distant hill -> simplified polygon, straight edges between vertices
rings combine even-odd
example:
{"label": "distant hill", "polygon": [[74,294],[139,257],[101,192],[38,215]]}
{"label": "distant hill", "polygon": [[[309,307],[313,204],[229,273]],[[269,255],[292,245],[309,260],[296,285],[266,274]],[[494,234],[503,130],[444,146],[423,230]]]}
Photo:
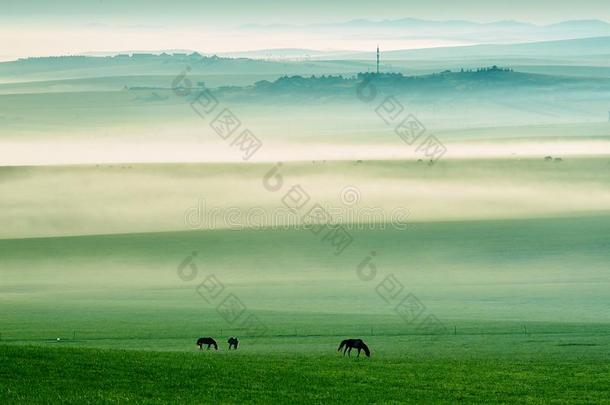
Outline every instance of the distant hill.
{"label": "distant hill", "polygon": [[[462,46],[458,47],[444,47],[408,50],[387,51],[383,52],[383,60],[426,59],[440,60],[453,59],[484,58],[496,57],[501,58],[520,58],[524,57],[547,58],[555,58],[564,59],[568,57],[593,56],[610,56],[610,36],[589,38],[511,44]],[[345,55],[346,58],[355,59],[370,59],[374,56],[374,52],[367,52],[363,53],[354,53]]]}
{"label": "distant hill", "polygon": [[[99,78],[121,78],[118,84],[104,84],[104,88],[132,86],[138,83],[161,87],[189,66],[193,80],[204,81],[213,87],[232,84],[241,86],[253,83],[262,79],[272,81],[281,76],[340,75],[347,77],[362,72],[374,71],[375,65],[375,52],[367,52],[334,54],[303,49],[269,49],[271,50],[252,51],[250,55],[259,59],[205,55],[195,52],[158,53],[146,52],[99,57],[87,56],[72,56],[29,58],[0,63],[0,84]],[[554,66],[550,71],[557,75],[570,74],[563,66],[583,66],[576,76],[603,76],[603,71],[596,73],[590,68],[610,66],[610,36],[592,38],[499,45],[484,45],[389,51],[382,50],[382,72],[401,72],[407,76],[420,75],[445,69],[474,68],[487,65],[519,66],[519,70],[545,74],[544,66]],[[129,77],[150,78],[146,80],[130,80]],[[527,65],[536,66],[534,70],[528,70]]]}
{"label": "distant hill", "polygon": [[278,76],[286,74],[324,74],[355,73],[363,69],[360,62],[321,62],[315,63],[275,60],[258,60],[246,58],[230,58],[213,55],[208,57],[195,52],[190,54],[184,53],[167,54],[139,53],[100,57],[86,56],[69,56],[30,58],[0,63],[0,83],[6,83],[26,81],[59,80],[104,77],[133,76],[176,76],[188,66],[192,75],[273,75]]}

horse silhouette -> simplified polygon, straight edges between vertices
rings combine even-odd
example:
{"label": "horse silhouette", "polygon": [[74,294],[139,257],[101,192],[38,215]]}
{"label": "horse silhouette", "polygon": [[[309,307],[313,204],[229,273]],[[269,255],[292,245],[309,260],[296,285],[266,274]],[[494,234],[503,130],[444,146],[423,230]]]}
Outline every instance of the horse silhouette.
{"label": "horse silhouette", "polygon": [[218,346],[216,342],[213,338],[209,337],[202,337],[198,339],[196,343],[199,347],[201,351],[203,345],[207,345],[207,349],[210,350],[210,346],[214,346],[214,350],[218,350]]}
{"label": "horse silhouette", "polygon": [[228,344],[229,342],[229,350],[231,350],[232,346],[236,351],[239,343],[239,342],[237,338],[235,337],[230,337],[227,342]]}
{"label": "horse silhouette", "polygon": [[348,356],[350,356],[352,348],[358,350],[358,358],[362,349],[366,356],[370,358],[370,351],[367,345],[360,339],[346,339],[341,342],[338,351],[341,351],[343,348],[343,355],[345,355],[347,350]]}

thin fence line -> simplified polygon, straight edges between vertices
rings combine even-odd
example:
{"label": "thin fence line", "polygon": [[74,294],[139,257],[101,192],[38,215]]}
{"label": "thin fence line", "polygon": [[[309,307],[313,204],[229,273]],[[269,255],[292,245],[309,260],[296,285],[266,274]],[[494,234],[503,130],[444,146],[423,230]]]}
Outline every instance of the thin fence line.
{"label": "thin fence line", "polygon": [[[472,336],[510,336],[514,335],[528,337],[534,335],[540,336],[545,335],[563,335],[586,334],[592,333],[596,336],[610,336],[610,331],[601,333],[572,331],[555,331],[535,332],[529,331],[526,333],[520,331],[518,332],[468,332],[439,334],[411,333],[374,333],[376,334],[364,333],[359,335],[364,336],[390,337],[411,336],[420,336],[422,337],[433,336],[437,338],[443,337]],[[152,336],[110,337],[97,336],[91,337],[80,337],[76,339],[68,338],[60,338],[60,342],[79,342],[109,340],[160,340],[183,339],[192,339],[196,337],[195,335],[182,335],[180,336],[162,336],[156,337]],[[346,332],[347,333],[319,334],[267,334],[263,336],[257,335],[239,335],[243,338],[300,338],[325,337],[339,337],[358,334]],[[58,342],[57,337],[47,338],[30,338],[8,337],[4,334],[0,342]]]}

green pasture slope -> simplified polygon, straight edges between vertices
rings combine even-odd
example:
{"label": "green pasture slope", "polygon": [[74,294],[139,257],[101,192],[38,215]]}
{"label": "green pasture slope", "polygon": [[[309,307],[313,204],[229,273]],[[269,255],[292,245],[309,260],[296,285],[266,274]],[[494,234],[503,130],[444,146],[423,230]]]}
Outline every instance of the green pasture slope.
{"label": "green pasture slope", "polygon": [[555,336],[537,336],[445,337],[432,342],[427,339],[370,337],[366,340],[375,347],[371,358],[345,358],[334,351],[337,339],[303,338],[301,343],[285,336],[281,349],[251,351],[247,346],[236,352],[227,352],[224,347],[219,352],[167,352],[55,347],[50,344],[42,346],[20,346],[0,345],[0,395],[5,403],[126,403],[411,403],[608,403],[609,382],[608,339],[572,337],[563,343]]}
{"label": "green pasture slope", "polygon": [[[608,322],[608,216],[600,214],[581,217],[427,223],[405,231],[386,229],[354,231],[354,245],[337,257],[306,230],[204,231],[0,240],[3,263],[0,363],[0,393],[5,403],[61,401],[71,403],[106,402],[240,403],[244,402],[347,403],[435,402],[516,403],[608,403],[610,380],[610,326]],[[391,272],[443,322],[447,330],[437,335],[422,333],[415,323],[403,322],[375,292],[375,285]],[[264,339],[251,336],[237,323],[229,323],[195,292],[199,282],[212,271],[268,328]],[[361,336],[372,348],[372,358],[344,358],[335,351],[340,339]],[[358,279],[354,268],[371,249],[377,249],[380,278],[369,282]],[[176,266],[192,251],[198,251],[198,279],[185,282],[178,277]],[[221,344],[218,352],[199,352],[193,342],[200,335],[216,336]],[[235,334],[242,339],[238,352],[227,352],[226,337]]]}
{"label": "green pasture slope", "polygon": [[[341,255],[306,229],[206,230],[122,233],[123,229],[184,229],[184,210],[203,196],[224,208],[238,202],[248,206],[276,207],[281,197],[263,191],[259,183],[268,166],[210,165],[134,165],[132,170],[105,167],[3,168],[0,174],[3,227],[0,242],[0,400],[4,403],[123,403],[240,403],[244,402],[345,403],[437,402],[500,403],[608,403],[610,388],[610,312],[609,308],[610,216],[607,209],[608,160],[572,158],[559,163],[536,160],[441,162],[433,167],[406,162],[286,163],[284,176],[317,191],[316,198],[329,202],[345,184],[357,184],[368,203],[409,206],[413,213],[406,229],[376,226],[371,229],[352,229],[353,242]],[[375,290],[388,275],[394,275],[408,293],[412,293],[445,327],[434,334],[398,316]],[[213,273],[267,329],[259,339],[238,320],[229,322],[217,312],[218,302],[206,302],[198,293],[198,285]],[[371,358],[343,358],[336,350],[340,339],[361,336],[372,348]],[[361,280],[356,269],[373,250],[378,272],[372,281]],[[216,352],[199,352],[194,341],[204,335],[217,337],[221,348]],[[195,251],[196,277],[183,281],[176,269]],[[226,338],[234,334],[242,340],[238,352],[227,352]],[[60,237],[74,231],[73,223],[94,234]],[[27,231],[56,235],[33,238]],[[501,193],[500,187],[520,192]],[[463,219],[442,220],[455,214]]]}

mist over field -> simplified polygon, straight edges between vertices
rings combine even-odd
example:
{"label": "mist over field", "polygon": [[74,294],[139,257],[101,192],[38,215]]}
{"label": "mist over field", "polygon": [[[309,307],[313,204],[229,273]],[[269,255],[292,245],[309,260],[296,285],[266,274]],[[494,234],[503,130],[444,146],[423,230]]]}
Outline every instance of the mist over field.
{"label": "mist over field", "polygon": [[[282,63],[209,57],[194,54],[173,56],[140,55],[117,57],[77,57],[32,59],[0,64],[0,71],[9,76],[23,68],[27,79],[21,82],[8,81],[0,85],[2,163],[7,165],[118,162],[174,162],[241,161],[240,155],[231,151],[209,125],[222,107],[228,109],[266,145],[253,159],[258,161],[335,159],[419,159],[415,149],[401,140],[383,112],[393,103],[406,115],[413,114],[428,133],[437,134],[448,146],[446,154],[450,158],[607,154],[608,147],[607,105],[610,83],[608,78],[575,76],[555,69],[552,74],[526,73],[505,67],[463,68],[413,76],[403,74],[380,76],[369,82],[370,77],[355,73],[363,67],[339,61],[329,75],[319,74],[326,66],[295,62]],[[219,107],[209,118],[197,114],[192,105],[201,91],[210,91]],[[177,89],[184,79],[193,87],[183,97]],[[375,92],[374,100],[364,98],[369,90]],[[45,153],[52,146],[54,154]]]}

